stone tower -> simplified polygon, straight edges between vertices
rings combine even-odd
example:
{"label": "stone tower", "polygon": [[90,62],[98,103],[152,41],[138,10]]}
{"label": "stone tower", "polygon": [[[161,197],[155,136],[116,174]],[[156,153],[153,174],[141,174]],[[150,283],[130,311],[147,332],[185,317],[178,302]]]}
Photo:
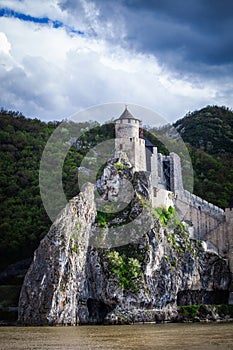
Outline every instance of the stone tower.
{"label": "stone tower", "polygon": [[140,127],[141,121],[137,118],[133,117],[126,107],[124,111],[120,117],[115,121],[115,157],[120,158],[124,152],[127,154],[129,160],[134,167],[136,171],[146,171],[146,157],[145,140],[141,137],[140,132]]}

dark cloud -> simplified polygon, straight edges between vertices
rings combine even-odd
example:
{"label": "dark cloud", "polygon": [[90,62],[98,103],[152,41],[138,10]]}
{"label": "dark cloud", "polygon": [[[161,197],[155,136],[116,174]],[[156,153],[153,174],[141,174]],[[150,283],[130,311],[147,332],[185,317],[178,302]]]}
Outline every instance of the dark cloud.
{"label": "dark cloud", "polygon": [[191,62],[204,63],[212,65],[224,64],[233,62],[233,36],[231,28],[233,27],[233,2],[227,0],[223,1],[189,0],[184,1],[180,0],[173,1],[167,0],[159,1],[135,1],[135,7],[133,6],[134,1],[127,1],[123,2],[127,5],[127,16],[133,20],[128,22],[127,28],[129,39],[134,32],[134,45],[139,49],[144,50],[158,54],[161,59],[173,53],[181,55],[186,62]]}
{"label": "dark cloud", "polygon": [[[30,1],[26,0],[9,12],[4,9],[0,10],[1,21],[0,46],[0,88],[1,104],[6,108],[20,110],[26,115],[39,115],[51,119],[60,119],[88,106],[113,101],[126,101],[147,106],[164,114],[169,120],[173,120],[191,110],[198,109],[208,104],[228,105],[232,109],[233,65],[232,0],[227,1],[203,0],[159,0],[155,1],[123,0],[59,0],[60,9],[51,6],[55,1],[42,2],[40,8],[27,8]],[[86,35],[80,35],[79,27]],[[9,0],[9,6],[16,2]],[[74,34],[73,28],[77,29]]]}
{"label": "dark cloud", "polygon": [[[216,71],[216,66],[232,65],[233,61],[233,2],[230,0],[178,0],[174,1],[168,0],[121,0],[117,1],[111,0],[107,1],[103,0],[93,1],[99,11],[98,18],[99,22],[102,26],[110,20],[113,22],[116,32],[116,36],[109,38],[133,50],[154,54],[159,59],[161,63],[167,64],[171,67],[180,70],[204,74],[212,67]],[[68,0],[60,2],[63,9],[74,11],[81,13],[81,8],[80,3],[75,0]],[[124,39],[117,33],[120,21],[123,21],[125,30]]]}

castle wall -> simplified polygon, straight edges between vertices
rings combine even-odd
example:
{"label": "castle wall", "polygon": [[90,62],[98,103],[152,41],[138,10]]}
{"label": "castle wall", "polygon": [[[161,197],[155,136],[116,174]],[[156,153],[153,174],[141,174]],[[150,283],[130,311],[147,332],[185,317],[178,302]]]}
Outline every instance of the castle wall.
{"label": "castle wall", "polygon": [[[158,177],[158,188],[168,190],[170,190],[170,182],[169,184],[169,188],[168,188],[166,179],[164,169],[164,162],[168,162],[169,163],[170,158],[169,156],[165,156],[159,153],[158,154],[157,159]],[[169,172],[170,174],[170,169]]]}
{"label": "castle wall", "polygon": [[158,163],[157,161],[158,157],[157,148],[155,147],[153,147],[153,154],[152,152],[150,160],[151,164],[151,181],[153,189],[154,187],[157,188],[158,186]]}
{"label": "castle wall", "polygon": [[[220,253],[226,256],[228,253],[228,239],[225,226],[226,218],[225,212],[220,208],[187,191],[183,189],[182,172],[180,158],[177,154],[171,152],[169,156],[170,162],[170,188],[174,195],[175,200],[174,201],[180,219],[185,221],[193,227],[192,232],[193,238],[208,241],[208,246]],[[161,163],[161,159],[157,160]]]}
{"label": "castle wall", "polygon": [[131,137],[127,139],[123,138],[116,138],[115,141],[115,157],[118,158],[122,152],[122,151],[127,154],[129,160],[134,167],[136,172],[137,171],[146,171],[146,159],[145,142],[143,139],[136,137],[135,138]]}
{"label": "castle wall", "polygon": [[185,221],[192,225],[193,225],[193,238],[199,239],[207,241],[217,248],[218,252],[224,255],[226,255],[228,251],[228,241],[226,233],[225,225],[226,217],[225,212],[221,209],[193,194],[187,191],[182,191],[175,194],[175,205],[179,214],[180,219]]}
{"label": "castle wall", "polygon": [[183,187],[182,174],[180,157],[175,153],[170,153],[170,183],[171,191],[175,192],[179,191],[183,191]]}
{"label": "castle wall", "polygon": [[232,292],[230,297],[230,301],[232,305],[233,303],[233,208],[226,208],[226,221],[225,228],[228,239],[228,255],[229,263],[231,274],[232,275],[231,282],[230,291]]}
{"label": "castle wall", "polygon": [[140,170],[145,171],[147,170],[146,165],[146,157],[145,140],[140,138],[135,140],[135,159],[136,169]]}
{"label": "castle wall", "polygon": [[152,160],[151,158],[153,154],[150,150],[151,149],[146,148],[146,167],[147,171],[151,172],[151,175],[153,175],[152,168]]}
{"label": "castle wall", "polygon": [[157,194],[153,193],[152,202],[152,206],[155,207],[165,207],[167,210],[170,206],[173,207],[174,207],[173,197],[173,193],[170,191],[169,191],[162,189],[157,189],[156,193]]}

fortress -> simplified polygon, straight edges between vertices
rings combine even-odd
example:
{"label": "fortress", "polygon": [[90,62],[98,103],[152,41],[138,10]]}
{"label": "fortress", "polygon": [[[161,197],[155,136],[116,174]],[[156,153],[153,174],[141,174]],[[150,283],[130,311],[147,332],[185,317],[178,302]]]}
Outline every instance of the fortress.
{"label": "fortress", "polygon": [[[224,210],[208,202],[184,189],[183,184],[181,162],[179,156],[174,153],[170,153],[168,157],[157,152],[157,147],[154,147],[151,142],[144,137],[141,128],[141,121],[130,113],[126,107],[121,116],[115,120],[115,157],[120,158],[125,153],[136,171],[146,171],[150,173],[151,185],[151,200],[152,206],[157,207],[163,206],[167,208],[174,205],[179,215],[181,220],[189,225],[189,231],[192,238],[196,239],[200,239],[206,242],[206,250],[215,251],[229,261],[230,269],[233,277],[233,208],[231,207]],[[233,284],[230,289],[233,291]]]}

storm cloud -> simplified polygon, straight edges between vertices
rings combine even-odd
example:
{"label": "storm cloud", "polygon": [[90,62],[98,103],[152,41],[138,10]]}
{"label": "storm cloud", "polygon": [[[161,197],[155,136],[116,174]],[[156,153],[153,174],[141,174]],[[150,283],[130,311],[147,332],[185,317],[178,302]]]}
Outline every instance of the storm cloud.
{"label": "storm cloud", "polygon": [[0,76],[1,80],[0,93],[0,101],[1,107],[19,110],[27,115],[39,117],[43,119],[58,119],[95,104],[119,101],[140,104],[161,113],[171,121],[180,117],[190,110],[197,109],[209,104],[215,104],[233,107],[233,2],[229,0],[178,0],[174,1],[168,0],[107,0],[90,1],[82,0],[44,0],[38,1],[22,0],[18,1],[2,0],[0,6]]}
{"label": "storm cloud", "polygon": [[[96,14],[95,21],[92,22],[94,16],[87,15],[88,11],[86,11],[87,21],[89,20],[89,26],[97,36],[98,34],[98,26],[102,27],[111,22],[115,32],[114,34],[105,33],[105,37],[112,41],[113,37],[117,41],[137,51],[146,52],[154,54],[159,58],[160,62],[166,62],[178,69],[180,64],[184,64],[183,69],[190,69],[197,72],[196,65],[199,64],[203,72],[205,66],[209,67],[224,66],[233,63],[233,36],[232,32],[233,24],[233,2],[229,0],[217,1],[219,0],[178,0],[174,1],[166,0],[124,0],[116,1],[112,0],[106,1],[99,0],[93,2]],[[66,0],[60,2],[61,9],[77,14],[81,14],[85,16],[84,8],[74,0]],[[124,28],[124,35],[122,35],[122,25]],[[218,71],[222,74],[222,70]]]}

